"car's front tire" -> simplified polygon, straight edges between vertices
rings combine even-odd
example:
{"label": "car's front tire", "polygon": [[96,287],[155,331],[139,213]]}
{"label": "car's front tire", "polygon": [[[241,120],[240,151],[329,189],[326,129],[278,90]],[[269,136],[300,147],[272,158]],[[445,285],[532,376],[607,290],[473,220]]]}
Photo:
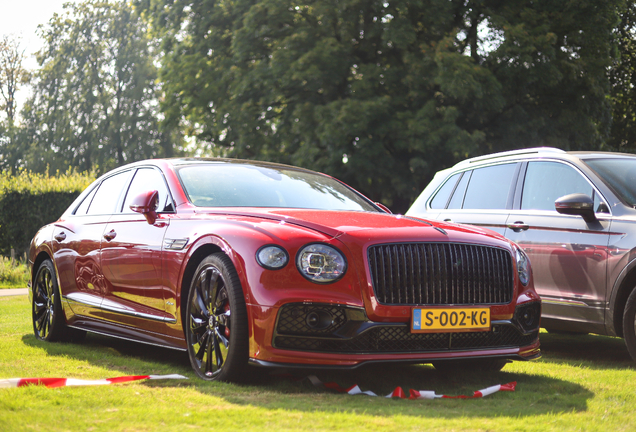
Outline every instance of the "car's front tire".
{"label": "car's front tire", "polygon": [[633,360],[636,361],[636,289],[635,287],[629,296],[625,308],[623,318],[623,335],[629,353]]}
{"label": "car's front tire", "polygon": [[185,329],[188,353],[191,364],[197,376],[205,380],[238,381],[243,378],[248,367],[248,335],[247,314],[243,291],[236,271],[230,259],[224,253],[216,253],[205,258],[196,269],[190,288],[187,301]]}

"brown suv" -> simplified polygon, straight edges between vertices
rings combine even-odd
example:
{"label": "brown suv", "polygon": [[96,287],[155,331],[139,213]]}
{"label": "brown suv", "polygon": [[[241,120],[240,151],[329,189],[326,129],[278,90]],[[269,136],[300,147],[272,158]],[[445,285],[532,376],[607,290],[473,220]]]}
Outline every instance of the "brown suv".
{"label": "brown suv", "polygon": [[630,355],[636,361],[636,155],[598,152],[567,152],[552,148],[532,148],[483,156],[462,161],[453,167],[439,172],[408,211],[407,215],[481,226],[491,229],[518,243],[530,258],[533,268],[535,289],[543,298],[542,326],[549,330],[600,334],[624,337]]}

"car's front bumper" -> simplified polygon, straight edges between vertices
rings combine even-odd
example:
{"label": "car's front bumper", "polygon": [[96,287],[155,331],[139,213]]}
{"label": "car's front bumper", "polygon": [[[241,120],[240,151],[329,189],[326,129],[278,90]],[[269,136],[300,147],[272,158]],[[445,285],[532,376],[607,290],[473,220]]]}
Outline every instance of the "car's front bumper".
{"label": "car's front bumper", "polygon": [[[383,361],[401,361],[421,363],[447,359],[476,358],[505,358],[521,360],[540,358],[538,322],[528,329],[519,322],[524,308],[533,307],[540,311],[540,303],[536,302],[519,306],[511,320],[492,320],[490,331],[423,333],[411,333],[409,322],[375,322],[368,320],[363,308],[307,302],[286,304],[280,308],[250,306],[250,313],[253,318],[254,325],[250,342],[250,363],[264,366],[273,365],[302,366],[355,367],[363,363]],[[317,326],[309,326],[307,317],[312,314],[315,319]]]}

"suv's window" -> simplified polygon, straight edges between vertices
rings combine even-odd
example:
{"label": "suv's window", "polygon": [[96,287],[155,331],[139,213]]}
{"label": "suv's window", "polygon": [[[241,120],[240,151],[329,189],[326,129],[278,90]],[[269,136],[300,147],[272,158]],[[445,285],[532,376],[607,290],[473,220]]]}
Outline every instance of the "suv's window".
{"label": "suv's window", "polygon": [[93,198],[88,209],[87,214],[91,215],[104,214],[112,214],[115,210],[116,205],[119,199],[122,190],[128,178],[129,171],[126,171],[107,178],[103,180]]}
{"label": "suv's window", "polygon": [[432,209],[442,209],[446,208],[451,192],[452,193],[455,186],[461,173],[457,173],[449,178],[444,185],[440,188],[438,192],[435,196],[431,201],[430,205]]}
{"label": "suv's window", "polygon": [[130,205],[133,199],[143,192],[153,190],[157,190],[159,194],[157,212],[173,211],[174,209],[169,193],[162,175],[160,172],[152,168],[139,168],[132,181],[123,204],[121,211],[125,213],[131,212]]}
{"label": "suv's window", "polygon": [[538,162],[530,162],[527,168],[522,195],[521,205],[521,209],[544,210],[550,210],[555,211],[555,201],[559,198],[566,195],[576,193],[582,193],[587,195],[594,199],[595,203],[595,208],[598,208],[599,198],[595,195],[592,187],[588,181],[576,170],[572,166],[557,162],[542,161]]}
{"label": "suv's window", "polygon": [[607,182],[618,196],[625,202],[631,206],[636,207],[636,159],[632,158],[599,158],[601,159],[584,160],[601,178]]}
{"label": "suv's window", "polygon": [[516,168],[516,163],[496,165],[473,170],[466,192],[462,208],[467,209],[505,209],[507,206],[508,198]]}
{"label": "suv's window", "polygon": [[463,175],[453,194],[448,206],[448,209],[461,209],[463,204],[467,186],[472,175],[472,171],[466,171]]}

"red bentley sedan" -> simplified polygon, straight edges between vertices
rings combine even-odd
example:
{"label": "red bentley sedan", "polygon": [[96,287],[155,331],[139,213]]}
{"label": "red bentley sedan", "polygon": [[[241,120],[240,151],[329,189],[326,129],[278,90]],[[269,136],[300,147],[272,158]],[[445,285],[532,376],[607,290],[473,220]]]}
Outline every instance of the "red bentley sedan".
{"label": "red bentley sedan", "polygon": [[261,162],[221,159],[177,159],[144,161],[124,166],[102,176],[83,192],[59,220],[42,228],[32,240],[29,259],[32,269],[31,301],[34,333],[40,340],[80,340],[87,331],[186,351],[196,375],[207,380],[234,380],[241,379],[249,366],[353,368],[367,362],[395,361],[433,364],[437,367],[479,367],[499,371],[509,359],[525,360],[538,358],[541,302],[534,289],[530,265],[523,251],[500,235],[488,230],[392,214],[336,179],[304,169]]}

